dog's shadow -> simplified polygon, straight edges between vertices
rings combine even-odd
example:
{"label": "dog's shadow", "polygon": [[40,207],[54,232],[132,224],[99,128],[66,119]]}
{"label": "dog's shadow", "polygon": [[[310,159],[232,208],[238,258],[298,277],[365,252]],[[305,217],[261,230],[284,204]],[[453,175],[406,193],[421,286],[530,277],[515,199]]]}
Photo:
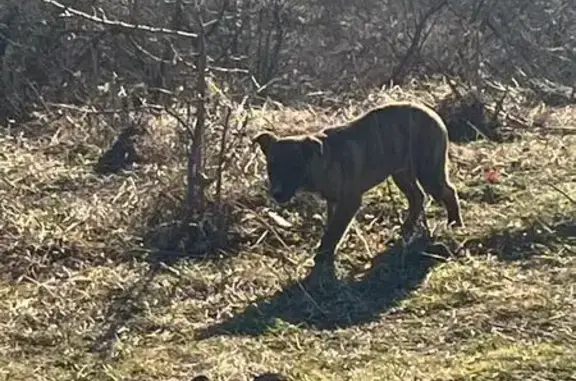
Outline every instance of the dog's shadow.
{"label": "dog's shadow", "polygon": [[434,247],[427,239],[421,238],[406,247],[397,242],[375,258],[369,271],[358,280],[339,280],[323,267],[315,267],[304,280],[293,283],[269,299],[258,300],[237,315],[219,324],[213,325],[198,333],[198,338],[205,338],[220,335],[259,335],[271,330],[280,329],[288,324],[321,330],[343,328],[354,325],[358,325],[375,320],[382,313],[390,310],[419,286],[433,266],[450,254],[447,252],[431,254],[426,252]]}

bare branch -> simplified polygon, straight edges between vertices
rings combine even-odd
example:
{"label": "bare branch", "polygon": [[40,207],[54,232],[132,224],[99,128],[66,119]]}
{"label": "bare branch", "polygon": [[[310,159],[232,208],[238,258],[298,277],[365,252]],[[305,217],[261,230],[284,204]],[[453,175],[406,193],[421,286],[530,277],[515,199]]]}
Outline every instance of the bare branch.
{"label": "bare branch", "polygon": [[429,19],[442,9],[448,2],[448,0],[440,0],[437,4],[433,5],[422,17],[418,22],[415,28],[414,36],[412,38],[411,43],[401,61],[396,67],[389,78],[385,83],[401,83],[404,75],[407,73],[410,61],[415,54],[419,51],[429,35],[430,31],[426,32],[425,29]]}
{"label": "bare branch", "polygon": [[[142,31],[151,33],[160,34],[171,35],[194,39],[198,38],[198,34],[186,31],[176,30],[165,28],[156,27],[148,25],[139,25],[117,20],[110,20],[105,17],[98,17],[65,5],[55,0],[41,0],[45,3],[52,5],[57,8],[61,9],[65,12],[64,17],[70,17],[70,15],[74,15],[99,24],[122,29]],[[202,27],[205,28],[210,26],[219,22],[219,18],[203,24]]]}

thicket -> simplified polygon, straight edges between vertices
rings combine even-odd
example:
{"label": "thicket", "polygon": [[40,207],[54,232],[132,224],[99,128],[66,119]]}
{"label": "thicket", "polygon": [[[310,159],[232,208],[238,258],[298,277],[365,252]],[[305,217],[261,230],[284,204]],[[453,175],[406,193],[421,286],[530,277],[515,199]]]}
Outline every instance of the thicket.
{"label": "thicket", "polygon": [[[486,137],[497,139],[496,126],[508,117],[504,99],[511,97],[533,104],[540,101],[555,106],[576,102],[576,4],[571,0],[261,0],[160,1],[156,0],[4,0],[0,6],[0,125],[11,129],[42,114],[45,121],[73,112],[82,115],[105,115],[98,122],[103,134],[111,130],[120,135],[95,166],[100,173],[117,171],[128,161],[139,160],[131,138],[146,132],[142,127],[151,115],[169,114],[177,121],[188,148],[188,215],[205,212],[205,189],[211,185],[218,199],[221,192],[224,170],[234,156],[230,148],[245,137],[251,104],[303,106],[317,105],[337,107],[353,97],[364,97],[377,88],[438,80],[448,81],[454,93],[435,105],[451,126],[467,125]],[[515,115],[512,120],[521,124],[523,115]]]}
{"label": "thicket", "polygon": [[529,89],[555,103],[572,101],[576,79],[576,5],[570,0],[535,1],[505,0],[354,0],[220,0],[188,1],[127,0],[123,1],[89,0],[56,2],[49,0],[4,0],[0,6],[0,53],[2,72],[0,92],[2,119],[57,103],[106,106],[106,91],[122,87],[122,94],[137,94],[151,103],[171,101],[167,93],[177,97],[179,89],[194,89],[199,48],[199,19],[204,23],[209,75],[238,95],[250,94],[286,102],[312,102],[317,99],[389,84],[402,84],[410,79],[438,75],[454,78],[481,88],[491,81]]}

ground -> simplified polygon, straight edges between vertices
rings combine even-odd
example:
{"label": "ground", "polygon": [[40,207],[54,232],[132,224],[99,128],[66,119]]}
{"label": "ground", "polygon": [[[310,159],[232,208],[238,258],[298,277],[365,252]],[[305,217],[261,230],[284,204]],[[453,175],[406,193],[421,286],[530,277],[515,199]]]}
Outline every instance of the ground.
{"label": "ground", "polygon": [[[219,256],[180,257],[159,243],[167,239],[170,216],[174,218],[183,187],[184,163],[174,145],[176,134],[159,118],[154,123],[149,144],[152,160],[124,173],[104,177],[93,174],[92,166],[105,144],[86,119],[63,118],[38,124],[44,133],[0,135],[0,380],[187,380],[204,373],[214,380],[246,380],[258,373],[278,371],[300,380],[576,380],[576,144],[576,135],[566,132],[576,127],[576,107],[557,108],[547,113],[547,128],[517,131],[519,139],[505,143],[478,142],[451,145],[451,175],[460,193],[466,229],[450,231],[443,226],[445,212],[432,202],[427,208],[429,224],[436,227],[435,238],[453,250],[450,256],[399,250],[390,240],[398,238],[398,215],[407,205],[392,184],[385,184],[366,195],[363,207],[338,255],[338,281],[318,291],[307,282],[312,259],[312,248],[319,240],[322,221],[311,216],[323,213],[322,203],[304,194],[283,211],[266,199],[262,157],[248,145],[236,161],[245,175],[234,180],[235,245]],[[256,115],[252,128],[269,123],[277,127],[306,130],[349,117],[361,106],[335,116],[320,110],[268,110]],[[501,178],[492,184],[484,177],[484,168],[496,169]],[[282,227],[271,217],[271,210],[283,216],[292,226]]]}

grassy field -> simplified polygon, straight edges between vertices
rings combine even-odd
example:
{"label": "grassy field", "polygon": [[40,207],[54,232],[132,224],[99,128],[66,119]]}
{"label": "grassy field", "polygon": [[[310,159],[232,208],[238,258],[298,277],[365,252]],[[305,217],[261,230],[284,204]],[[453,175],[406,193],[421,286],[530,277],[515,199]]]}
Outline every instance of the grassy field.
{"label": "grassy field", "polygon": [[[304,194],[282,211],[266,199],[262,157],[247,144],[234,163],[244,174],[226,180],[233,185],[234,246],[219,256],[179,257],[169,241],[170,220],[178,217],[185,168],[181,150],[176,148],[177,136],[165,118],[152,123],[145,143],[148,162],[120,175],[97,177],[91,169],[107,140],[86,119],[65,117],[39,125],[42,136],[30,129],[25,135],[0,135],[0,380],[187,380],[204,373],[214,380],[247,380],[259,372],[278,371],[300,380],[576,380],[576,137],[553,128],[521,131],[517,140],[499,144],[482,141],[451,145],[451,175],[460,193],[466,229],[452,232],[443,227],[444,211],[432,202],[427,208],[429,224],[437,226],[434,237],[452,249],[452,256],[400,251],[390,240],[398,237],[399,215],[407,204],[394,187],[386,184],[370,192],[337,257],[338,281],[318,290],[306,280],[312,263],[312,248],[320,238],[322,203]],[[320,110],[268,110],[257,114],[251,129],[271,123],[279,130],[307,130],[348,118],[362,109],[357,105],[336,116]],[[576,107],[550,110],[547,125],[576,129]],[[485,167],[497,169],[502,179],[490,185],[482,175]],[[292,224],[291,228],[278,226],[268,214],[273,209]]]}

